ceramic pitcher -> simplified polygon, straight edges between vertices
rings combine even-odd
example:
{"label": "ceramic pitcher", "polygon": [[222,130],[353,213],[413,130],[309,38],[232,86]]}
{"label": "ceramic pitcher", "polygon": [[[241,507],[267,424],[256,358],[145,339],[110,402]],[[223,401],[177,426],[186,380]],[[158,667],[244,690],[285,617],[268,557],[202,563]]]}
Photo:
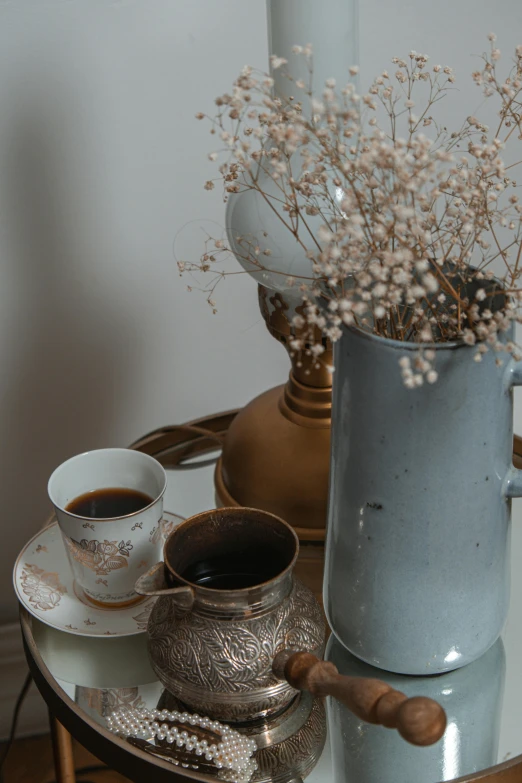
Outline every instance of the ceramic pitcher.
{"label": "ceramic pitcher", "polygon": [[508,611],[511,499],[522,494],[522,474],[512,466],[513,434],[513,386],[522,384],[522,366],[505,353],[486,352],[481,362],[475,361],[477,347],[458,343],[433,344],[438,381],[413,389],[405,388],[398,363],[406,355],[413,361],[419,345],[386,339],[352,328],[346,328],[335,349],[330,488],[324,590],[326,611],[333,633],[352,654],[376,667],[403,674],[430,675],[461,667],[482,655],[498,639]]}

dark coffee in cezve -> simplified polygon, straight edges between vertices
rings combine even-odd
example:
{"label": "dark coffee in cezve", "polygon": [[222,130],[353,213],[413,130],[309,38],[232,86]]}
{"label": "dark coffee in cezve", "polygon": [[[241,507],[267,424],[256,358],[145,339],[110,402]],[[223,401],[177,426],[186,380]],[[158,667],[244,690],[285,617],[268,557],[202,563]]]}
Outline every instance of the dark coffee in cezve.
{"label": "dark coffee in cezve", "polygon": [[250,551],[218,556],[209,556],[191,565],[182,572],[182,576],[188,581],[203,587],[221,590],[235,590],[248,588],[268,581],[277,575],[284,566],[280,563],[276,553],[271,550],[266,552],[261,548],[254,552]]}
{"label": "dark coffee in cezve", "polygon": [[104,488],[85,493],[76,498],[67,505],[65,510],[82,517],[97,519],[102,519],[122,517],[139,511],[145,508],[153,502],[153,498],[137,490],[124,488]]}

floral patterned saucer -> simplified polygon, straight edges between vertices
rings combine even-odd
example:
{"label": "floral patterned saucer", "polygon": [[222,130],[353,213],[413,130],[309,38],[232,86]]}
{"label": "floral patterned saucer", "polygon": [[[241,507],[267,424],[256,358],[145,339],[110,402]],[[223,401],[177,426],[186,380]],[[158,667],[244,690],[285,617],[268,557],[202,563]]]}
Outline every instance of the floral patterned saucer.
{"label": "floral patterned saucer", "polygon": [[[156,599],[152,598],[123,609],[106,609],[93,606],[83,596],[74,581],[65,550],[63,541],[56,519],[29,541],[19,555],[15,564],[13,576],[14,585],[19,601],[35,617],[48,625],[68,633],[93,637],[104,636],[127,636],[141,633],[146,630],[149,614]],[[162,533],[164,539],[183,518],[175,514],[164,511]]]}

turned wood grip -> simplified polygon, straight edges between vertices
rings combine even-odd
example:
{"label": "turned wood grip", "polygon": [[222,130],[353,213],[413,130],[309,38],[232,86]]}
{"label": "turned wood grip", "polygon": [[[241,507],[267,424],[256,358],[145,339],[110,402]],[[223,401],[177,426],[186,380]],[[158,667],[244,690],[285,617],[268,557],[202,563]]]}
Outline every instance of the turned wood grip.
{"label": "turned wood grip", "polygon": [[397,729],[401,736],[413,745],[424,746],[433,744],[441,738],[446,728],[446,714],[442,706],[432,699],[422,696],[410,698],[379,679],[342,676],[333,663],[320,660],[312,654],[299,652],[291,655],[284,664],[284,677],[295,689],[308,691],[315,696],[332,696],[342,703],[359,718],[367,722]]}

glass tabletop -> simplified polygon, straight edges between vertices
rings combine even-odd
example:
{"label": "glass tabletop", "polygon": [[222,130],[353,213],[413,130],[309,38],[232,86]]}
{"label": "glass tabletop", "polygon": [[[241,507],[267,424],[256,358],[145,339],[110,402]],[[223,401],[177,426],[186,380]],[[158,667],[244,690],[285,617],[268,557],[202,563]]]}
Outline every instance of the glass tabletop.
{"label": "glass tabletop", "polygon": [[[336,702],[328,705],[330,735],[319,761],[307,779],[311,783],[431,783],[437,783],[473,773],[522,754],[522,567],[522,501],[513,503],[512,568],[512,596],[509,617],[501,640],[478,661],[453,673],[426,678],[391,675],[363,664],[346,652],[335,638],[330,638],[326,654],[343,674],[377,677],[409,695],[426,695],[441,701],[448,715],[448,726],[442,740],[430,748],[417,748],[407,744],[395,731],[363,723]],[[89,638],[63,633],[31,617],[32,635],[42,659],[57,683],[76,704],[79,710],[103,728],[108,714],[120,706],[156,708],[164,690],[149,665],[145,634],[119,638]],[[214,506],[213,465],[198,468],[170,471],[164,509],[185,517]]]}

